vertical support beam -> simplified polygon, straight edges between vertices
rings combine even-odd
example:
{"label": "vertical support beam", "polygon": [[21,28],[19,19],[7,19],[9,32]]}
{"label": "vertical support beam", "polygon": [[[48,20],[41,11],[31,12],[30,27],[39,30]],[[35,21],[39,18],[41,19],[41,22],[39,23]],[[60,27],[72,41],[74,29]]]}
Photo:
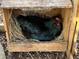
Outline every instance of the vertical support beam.
{"label": "vertical support beam", "polygon": [[68,41],[69,39],[68,44],[67,55],[67,59],[70,59],[71,57],[72,55],[73,57],[72,52],[73,51],[71,51],[73,47],[72,46],[74,42],[74,37],[76,25],[76,19],[77,21],[76,17],[77,11],[78,0],[72,0],[73,4],[73,7],[71,15],[71,23],[69,32],[69,36]]}
{"label": "vertical support beam", "polygon": [[7,43],[9,43],[10,36],[9,33],[10,35],[9,30],[9,22],[10,24],[9,20],[11,12],[11,9],[3,9],[3,20],[4,26],[6,33]]}
{"label": "vertical support beam", "polygon": [[79,2],[78,0],[77,12],[77,17],[79,17]]}
{"label": "vertical support beam", "polygon": [[72,53],[73,55],[77,53],[76,45],[78,36],[79,30],[79,17],[77,17],[77,25],[75,33],[73,46],[72,49]]}
{"label": "vertical support beam", "polygon": [[[72,9],[70,8],[64,8],[66,9],[62,9],[62,15],[64,18],[63,22],[64,26],[63,24],[64,29],[63,27],[64,31],[63,30],[64,33],[64,40],[67,41],[68,41],[68,35],[70,24],[70,19],[71,15],[70,17]],[[64,13],[64,14],[63,15],[63,13]]]}
{"label": "vertical support beam", "polygon": [[78,36],[79,30],[79,2],[78,0],[77,10],[77,14],[76,19],[77,25],[75,33],[73,46],[72,49],[72,54],[76,54],[77,52],[76,45]]}
{"label": "vertical support beam", "polygon": [[72,20],[69,32],[69,37],[68,44],[67,55],[68,59],[70,58],[72,46],[73,43],[74,33],[76,22],[75,21],[73,22]]}

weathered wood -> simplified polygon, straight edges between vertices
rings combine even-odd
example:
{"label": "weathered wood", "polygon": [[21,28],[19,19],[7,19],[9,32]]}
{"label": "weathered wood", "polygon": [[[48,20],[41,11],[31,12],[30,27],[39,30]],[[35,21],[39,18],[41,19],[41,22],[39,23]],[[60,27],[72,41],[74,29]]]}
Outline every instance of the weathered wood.
{"label": "weathered wood", "polygon": [[62,9],[62,13],[63,21],[63,26],[64,38],[65,41],[68,41],[69,31],[70,25],[71,19],[70,21],[71,15],[70,17],[71,13],[71,10],[73,9],[69,8],[65,8],[67,9]]}
{"label": "weathered wood", "polygon": [[76,24],[76,19],[77,21],[76,17],[77,11],[78,0],[72,0],[73,4],[73,7],[71,15],[71,21],[69,33],[68,44],[67,54],[67,58],[69,59],[72,52],[73,45],[74,41],[75,32]]}
{"label": "weathered wood", "polygon": [[76,54],[77,52],[77,48],[76,50],[77,46],[76,48],[77,41],[79,30],[79,17],[77,17],[77,24],[75,33],[73,45],[72,50],[72,54]]}
{"label": "weathered wood", "polygon": [[57,51],[61,52],[59,51],[65,52],[67,48],[67,42],[49,42],[51,43],[47,42],[48,43],[43,42],[39,43],[33,42],[29,43],[9,43],[8,48],[9,51],[12,52],[24,52],[37,51],[46,52]]}
{"label": "weathered wood", "polygon": [[79,17],[79,2],[78,0],[77,12],[77,17]]}
{"label": "weathered wood", "polygon": [[[8,42],[7,43],[8,43],[8,49],[10,52],[26,52],[27,51],[28,52],[28,51],[63,51],[64,52],[66,51],[67,48],[67,39],[66,38],[68,36],[68,33],[65,32],[68,32],[68,28],[70,27],[67,24],[69,23],[68,21],[69,21],[69,16],[66,19],[67,13],[69,13],[70,9],[66,9],[66,10],[64,9],[66,11],[62,12],[62,10],[61,9],[58,9],[58,10],[55,9],[54,10],[52,9],[52,11],[50,11],[50,13],[48,12],[50,14],[52,15],[51,12],[53,13],[54,16],[55,14],[61,14],[61,12],[62,12],[63,20],[64,20],[64,25],[65,25],[64,31],[65,30],[64,33],[66,33],[66,34],[64,34],[64,39],[66,39],[66,40],[63,41],[63,42],[62,41],[61,42],[58,40],[59,42],[55,42],[54,40],[53,42],[48,42],[48,43],[46,43],[44,42],[44,43],[33,43],[33,44],[31,44],[32,42],[31,43],[28,43],[26,42],[26,43],[22,43],[21,45],[20,42],[19,43],[14,43],[12,42],[11,43],[9,42],[10,40],[9,40],[10,39],[9,21],[10,19],[9,18],[10,17],[11,11],[10,9],[4,9],[3,11],[4,11],[4,16],[5,18],[4,19],[5,28],[7,33],[6,35],[7,35],[7,40]],[[65,37],[65,35],[67,36]],[[58,11],[56,12],[56,11]],[[55,11],[55,12],[54,12]],[[47,13],[47,12],[46,12]],[[70,15],[70,14],[69,14]],[[64,15],[64,16],[63,15]],[[67,26],[66,25],[67,25]],[[67,29],[67,30],[66,30]],[[30,47],[30,48],[29,48]]]}
{"label": "weathered wood", "polygon": [[7,42],[8,45],[10,37],[9,33],[10,35],[9,28],[9,22],[10,24],[9,19],[10,21],[9,17],[10,19],[11,9],[3,9],[3,21],[6,34]]}
{"label": "weathered wood", "polygon": [[[48,51],[61,51],[65,52],[66,50],[67,54],[67,56],[69,59],[71,55],[71,51],[74,37],[74,33],[76,21],[76,16],[77,6],[76,8],[77,4],[76,5],[77,2],[73,0],[74,4],[73,5],[73,9],[70,7],[72,7],[72,4],[70,0],[50,0],[48,1],[44,0],[46,1],[42,0],[44,1],[40,0],[41,1],[35,0],[37,1],[33,0],[29,0],[27,3],[27,0],[21,0],[23,1],[17,0],[5,0],[7,1],[2,0],[1,5],[0,7],[5,8],[12,8],[12,9],[15,8],[19,8],[23,7],[21,8],[29,7],[34,8],[32,7],[40,8],[44,8],[42,7],[46,8],[51,7],[49,8],[62,8],[60,9],[54,9],[54,12],[53,9],[51,9],[52,11],[49,12],[51,13],[47,12],[52,15],[52,14],[55,15],[60,13],[63,17],[63,24],[64,30],[63,28],[64,32],[64,35],[63,33],[64,37],[64,41],[58,42],[52,41],[54,42],[43,42],[39,43],[33,42],[29,43],[29,42],[22,43],[18,42],[20,43],[9,42],[10,40],[10,33],[11,35],[9,28],[9,21],[10,19],[9,18],[11,13],[11,9],[4,9],[3,8],[4,16],[4,22],[6,31],[7,41],[8,50],[11,52],[21,52],[36,51],[45,51],[43,52]],[[16,12],[17,14],[18,9]],[[73,10],[73,13],[72,11]]]}
{"label": "weathered wood", "polygon": [[73,45],[72,50],[72,54],[76,54],[77,52],[77,48],[76,50],[77,46],[76,48],[77,41],[79,30],[79,2],[78,0],[77,12],[76,20],[77,24],[75,33]]}
{"label": "weathered wood", "polygon": [[70,58],[70,55],[72,47],[73,41],[72,43],[74,35],[74,31],[76,23],[77,22],[71,22],[70,30],[69,33],[68,46],[67,53],[67,57]]}
{"label": "weathered wood", "polygon": [[0,7],[5,8],[18,8],[23,7],[21,8],[26,7],[45,7],[43,8],[47,7],[58,8],[71,8],[72,6],[71,0],[1,0],[1,2],[0,3],[1,3]]}
{"label": "weathered wood", "polygon": [[71,53],[69,59],[74,59],[72,54]]}

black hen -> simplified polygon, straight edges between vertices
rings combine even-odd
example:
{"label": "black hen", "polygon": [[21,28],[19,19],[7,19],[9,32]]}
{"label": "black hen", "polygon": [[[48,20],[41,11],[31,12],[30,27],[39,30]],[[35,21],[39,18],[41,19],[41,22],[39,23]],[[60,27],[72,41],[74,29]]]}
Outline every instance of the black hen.
{"label": "black hen", "polygon": [[27,38],[30,39],[30,38],[41,41],[50,41],[57,37],[58,36],[59,36],[62,30],[62,24],[61,17],[57,16],[54,16],[53,18],[51,17],[50,17],[46,16],[48,17],[43,17],[36,15],[31,15],[25,16],[19,15],[18,17],[17,15],[17,20],[20,25],[20,26],[22,30],[23,35]]}

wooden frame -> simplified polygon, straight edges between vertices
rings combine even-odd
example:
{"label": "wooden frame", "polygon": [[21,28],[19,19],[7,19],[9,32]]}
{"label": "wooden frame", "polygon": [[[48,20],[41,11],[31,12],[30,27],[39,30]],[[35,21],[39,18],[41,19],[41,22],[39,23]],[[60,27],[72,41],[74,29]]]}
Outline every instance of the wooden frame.
{"label": "wooden frame", "polygon": [[54,52],[58,51],[62,51],[65,52],[66,51],[67,43],[68,42],[59,42],[61,43],[57,42],[53,42],[49,43],[10,43],[8,46],[8,50],[11,52],[24,52],[37,51],[45,52],[49,52],[56,51]]}
{"label": "wooden frame", "polygon": [[[44,52],[49,51],[61,51],[65,52],[67,49],[67,40],[66,39],[62,41],[63,40],[59,41],[48,42],[42,43],[34,43],[36,42],[30,43],[18,43],[10,42],[10,33],[8,25],[9,27],[9,21],[10,19],[9,18],[12,11],[11,9],[3,9],[4,15],[4,22],[6,31],[7,39],[7,46],[9,51],[12,52],[22,52],[35,51],[46,51]],[[67,16],[67,13],[71,10],[69,9],[67,9],[67,11],[66,10],[62,12],[66,12],[66,14],[66,15],[63,16]],[[67,20],[69,17],[66,17],[65,20]],[[66,25],[68,26],[64,26],[67,27],[69,28],[69,25]],[[64,31],[68,31],[68,29],[66,30]],[[68,36],[67,34],[66,38]],[[66,22],[68,21],[65,21],[65,23]],[[67,33],[69,32],[65,32]],[[7,17],[7,18],[6,19],[6,17]],[[66,19],[66,18],[67,18],[67,19]]]}
{"label": "wooden frame", "polygon": [[[77,10],[77,0],[72,0],[73,4],[73,8],[65,8],[65,10],[66,11],[62,11],[62,14],[65,12],[64,17],[66,18],[64,18],[67,25],[64,24],[65,28],[65,32],[66,30],[67,32],[66,31],[64,35],[66,37],[64,41],[58,42],[54,41],[54,42],[47,43],[49,42],[43,43],[33,43],[35,42],[31,43],[13,43],[15,42],[11,43],[9,42],[10,36],[9,28],[8,25],[9,21],[9,17],[11,13],[11,10],[13,9],[7,9],[6,7],[3,9],[4,15],[3,17],[5,26],[7,41],[7,46],[9,51],[12,52],[21,52],[36,51],[45,51],[43,52],[50,51],[60,51],[67,52],[67,57],[68,59],[72,59],[73,57],[72,58],[72,53],[73,49],[72,49],[74,44],[72,43],[74,43],[74,39],[77,39],[73,37],[75,36],[74,33],[75,35],[74,31],[76,27],[76,22],[77,22],[76,18]],[[62,8],[62,7],[59,6],[59,8]],[[55,7],[57,7],[56,5]],[[10,8],[12,8],[11,6]],[[64,6],[63,8],[64,9]],[[68,20],[70,21],[67,21]]]}
{"label": "wooden frame", "polygon": [[[49,50],[49,52],[53,51],[62,52],[66,52],[67,54],[67,59],[73,59],[73,54],[74,56],[76,50],[75,47],[76,42],[75,44],[76,41],[79,29],[79,13],[77,13],[79,10],[79,6],[78,8],[79,5],[78,0],[72,0],[73,4],[73,8],[69,8],[65,7],[64,9],[63,5],[62,7],[58,6],[57,7],[62,8],[63,7],[62,14],[64,13],[63,17],[64,15],[65,19],[64,17],[65,20],[64,23],[65,21],[67,25],[64,24],[65,28],[64,32],[66,33],[64,33],[65,39],[64,41],[54,41],[49,43],[49,42],[42,43],[44,42],[38,43],[33,42],[31,43],[19,43],[11,42],[13,43],[9,42],[10,36],[9,28],[8,25],[9,21],[9,17],[12,11],[12,9],[8,8],[7,10],[6,6],[3,10],[4,14],[3,17],[5,26],[7,41],[7,45],[9,52],[26,52],[35,51],[39,51],[48,52]],[[55,8],[57,6],[53,7]],[[67,20],[68,19],[70,20]]]}

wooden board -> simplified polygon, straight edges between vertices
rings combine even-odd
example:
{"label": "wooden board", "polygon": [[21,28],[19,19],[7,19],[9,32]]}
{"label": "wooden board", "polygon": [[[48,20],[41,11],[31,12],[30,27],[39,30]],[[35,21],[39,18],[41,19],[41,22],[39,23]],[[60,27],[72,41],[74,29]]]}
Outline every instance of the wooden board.
{"label": "wooden board", "polygon": [[73,10],[71,14],[71,16],[72,16],[70,20],[71,20],[69,32],[68,44],[67,55],[67,59],[70,59],[70,54],[71,56],[72,52],[74,41],[75,33],[76,27],[76,23],[77,19],[76,18],[77,10],[78,0],[72,0],[73,4],[73,9],[71,10]]}
{"label": "wooden board", "polygon": [[36,51],[47,52],[56,51],[63,52],[61,51],[65,52],[67,48],[67,42],[52,42],[48,43],[47,41],[47,43],[43,42],[42,43],[38,43],[34,42],[36,43],[32,42],[34,43],[30,42],[32,43],[9,43],[8,46],[8,50],[11,52],[25,52]]}
{"label": "wooden board", "polygon": [[79,0],[78,2],[77,13],[77,17],[79,17]]}
{"label": "wooden board", "polygon": [[3,19],[4,27],[6,34],[7,43],[9,43],[10,36],[9,33],[10,35],[9,28],[9,22],[10,24],[9,20],[12,10],[10,9],[3,9]]}
{"label": "wooden board", "polygon": [[0,7],[5,8],[14,8],[27,7],[45,7],[43,8],[47,7],[58,8],[71,8],[72,6],[71,0],[1,0],[0,5]]}
{"label": "wooden board", "polygon": [[72,50],[72,54],[77,54],[77,50],[78,52],[77,47],[77,41],[79,30],[79,17],[77,17],[77,24],[75,33],[73,46]]}
{"label": "wooden board", "polygon": [[69,33],[70,25],[71,19],[70,21],[71,16],[70,18],[71,12],[72,9],[70,8],[64,8],[66,9],[62,9],[62,13],[63,21],[63,28],[64,32],[63,30],[64,34],[64,40],[67,41],[68,41]]}
{"label": "wooden board", "polygon": [[74,59],[72,54],[70,54],[70,58],[68,59]]}

